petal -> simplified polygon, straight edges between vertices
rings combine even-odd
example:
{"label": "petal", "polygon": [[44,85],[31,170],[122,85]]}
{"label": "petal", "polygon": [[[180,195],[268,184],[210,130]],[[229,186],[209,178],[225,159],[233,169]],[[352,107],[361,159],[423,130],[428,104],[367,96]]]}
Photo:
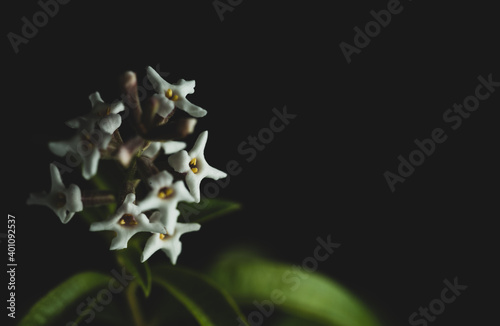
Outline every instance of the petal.
{"label": "petal", "polygon": [[122,119],[120,115],[113,113],[99,120],[98,124],[101,130],[105,132],[105,133],[112,134],[119,128],[122,122]]}
{"label": "petal", "polygon": [[100,135],[102,136],[102,138],[98,140],[100,141],[95,144],[101,149],[106,149],[108,146],[112,138],[112,135],[108,133],[104,133]]}
{"label": "petal", "polygon": [[180,211],[176,209],[176,205],[168,207],[162,215],[160,219],[162,223],[165,227],[166,231],[169,235],[173,235],[175,232],[175,227],[177,223],[178,217],[180,215]]}
{"label": "petal", "polygon": [[175,241],[175,239],[172,239],[169,246],[164,247],[163,250],[168,257],[169,257],[173,265],[175,265],[180,254],[182,250],[182,243],[179,241]]}
{"label": "petal", "polygon": [[159,190],[160,188],[167,187],[171,186],[173,179],[174,179],[172,175],[165,170],[162,171],[154,175],[148,179],[149,185],[154,189]]}
{"label": "petal", "polygon": [[141,257],[141,262],[142,262],[146,261],[149,257],[162,247],[163,243],[163,241],[158,233],[153,233],[146,243]]}
{"label": "petal", "polygon": [[76,129],[80,127],[82,122],[81,118],[74,118],[76,119],[72,119],[65,122],[65,124],[69,127],[73,129]]}
{"label": "petal", "polygon": [[88,180],[94,176],[96,174],[100,157],[100,153],[98,149],[94,148],[91,153],[83,158],[83,163],[82,174],[85,179]]}
{"label": "petal", "polygon": [[162,143],[160,142],[151,142],[147,148],[147,149],[143,151],[142,155],[145,156],[152,158],[154,158],[158,153],[162,147]]}
{"label": "petal", "polygon": [[52,206],[50,206],[59,218],[62,223],[65,224],[70,220],[72,216],[72,214],[68,220],[68,213],[65,207],[56,208]]}
{"label": "petal", "polygon": [[101,97],[99,92],[95,92],[89,95],[89,99],[91,103],[93,109],[97,104],[101,103],[105,103],[104,102]]}
{"label": "petal", "polygon": [[175,103],[163,95],[161,94],[156,94],[152,96],[157,99],[159,103],[159,107],[157,113],[159,115],[164,118],[165,118],[173,111],[175,107]]}
{"label": "petal", "polygon": [[191,171],[189,171],[186,176],[185,180],[190,192],[193,197],[195,201],[193,202],[199,203],[200,199],[200,185],[202,179],[204,179],[197,174],[195,174]]}
{"label": "petal", "polygon": [[227,174],[224,172],[220,170],[214,168],[208,165],[205,168],[205,175],[206,177],[214,180],[218,180],[218,179],[227,177]]}
{"label": "petal", "polygon": [[48,146],[50,151],[54,154],[61,157],[67,154],[71,149],[70,142],[65,140],[63,141],[59,141],[49,142]]}
{"label": "petal", "polygon": [[168,154],[172,154],[184,149],[186,147],[186,143],[177,141],[167,141],[162,144],[162,148],[163,148],[165,154],[170,155]]}
{"label": "petal", "polygon": [[160,233],[165,234],[166,232],[166,228],[158,221],[148,219],[145,214],[141,214],[136,217],[136,219],[139,223],[140,227],[140,231],[139,229],[138,232],[144,232],[148,231],[149,232]]}
{"label": "petal", "polygon": [[59,170],[56,165],[51,163],[50,165],[51,183],[51,193],[58,192],[63,192],[65,191],[65,187],[62,181],[62,179]]}
{"label": "petal", "polygon": [[114,221],[108,220],[105,221],[93,222],[90,226],[89,230],[92,232],[99,231],[109,230]]}
{"label": "petal", "polygon": [[175,192],[176,200],[179,201],[192,202],[195,200],[188,190],[181,179],[177,181],[173,184],[173,188]]}
{"label": "petal", "polygon": [[177,107],[192,116],[198,118],[204,117],[207,113],[207,111],[198,106],[193,104],[186,99],[182,97],[181,97],[174,103],[176,103],[176,107]]}
{"label": "petal", "polygon": [[176,236],[180,237],[182,234],[190,232],[197,231],[201,228],[201,225],[197,223],[178,223],[176,229]]}
{"label": "petal", "polygon": [[189,94],[193,94],[195,90],[195,86],[196,84],[194,80],[191,80],[187,81],[183,79],[179,79],[176,84],[172,85],[172,90],[177,93],[180,98],[184,97]]}
{"label": "petal", "polygon": [[160,205],[162,200],[161,199],[157,197],[157,191],[151,191],[138,205],[139,208],[141,212],[144,212],[153,209],[157,209]]}
{"label": "petal", "polygon": [[117,233],[117,236],[113,238],[109,249],[112,250],[118,250],[127,248],[127,245],[129,238],[130,240],[130,236],[126,236],[126,234]]}
{"label": "petal", "polygon": [[65,206],[68,211],[73,212],[78,212],[83,210],[83,204],[81,198],[81,192],[80,188],[76,185],[75,184],[71,184],[65,192],[66,200],[66,204]]}
{"label": "petal", "polygon": [[131,193],[127,194],[127,195],[124,200],[124,203],[132,203],[133,205],[134,201],[135,203],[136,197],[135,193]]}
{"label": "petal", "polygon": [[148,66],[147,69],[147,76],[156,92],[161,93],[162,93],[169,88],[172,88],[172,85],[165,81],[152,67]]}
{"label": "petal", "polygon": [[190,160],[191,162],[191,158],[185,150],[182,150],[172,155],[168,158],[168,162],[171,167],[177,172],[181,173],[185,173],[189,171],[190,170],[189,165]]}
{"label": "petal", "polygon": [[63,224],[67,224],[72,218],[74,216],[75,212],[71,212],[71,211],[66,213],[65,217],[60,219]]}
{"label": "petal", "polygon": [[206,130],[199,134],[199,135],[195,143],[192,148],[189,152],[189,156],[192,157],[197,157],[201,155],[203,155],[208,138],[208,131]]}
{"label": "petal", "polygon": [[110,113],[115,114],[116,114],[125,110],[125,107],[122,101],[118,101],[110,104]]}
{"label": "petal", "polygon": [[48,206],[49,202],[49,196],[46,192],[43,192],[39,193],[30,193],[29,197],[26,202],[27,205],[41,205]]}

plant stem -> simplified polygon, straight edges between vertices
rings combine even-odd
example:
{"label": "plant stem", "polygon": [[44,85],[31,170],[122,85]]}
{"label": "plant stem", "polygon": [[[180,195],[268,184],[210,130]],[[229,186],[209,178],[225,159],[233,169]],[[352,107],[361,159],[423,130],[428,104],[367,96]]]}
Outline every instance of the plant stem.
{"label": "plant stem", "polygon": [[138,285],[136,281],[135,281],[131,283],[127,289],[127,293],[126,294],[130,309],[134,322],[135,326],[145,326],[147,325],[144,319],[139,303],[137,299],[136,292]]}
{"label": "plant stem", "polygon": [[92,207],[106,205],[110,204],[115,203],[115,198],[111,191],[105,190],[83,190],[81,199],[84,207]]}

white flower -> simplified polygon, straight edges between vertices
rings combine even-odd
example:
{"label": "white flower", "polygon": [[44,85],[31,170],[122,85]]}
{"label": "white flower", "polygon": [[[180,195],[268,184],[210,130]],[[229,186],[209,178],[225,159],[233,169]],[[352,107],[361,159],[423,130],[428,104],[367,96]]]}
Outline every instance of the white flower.
{"label": "white flower", "polygon": [[195,80],[188,81],[181,79],[175,84],[171,84],[166,81],[151,67],[147,67],[147,75],[155,90],[160,95],[155,97],[160,101],[160,106],[158,114],[165,118],[172,111],[174,107],[176,107],[186,112],[192,116],[197,118],[205,116],[207,111],[189,102],[186,98],[187,95],[194,93],[195,84]]}
{"label": "white flower", "polygon": [[70,155],[70,160],[76,160],[82,163],[82,174],[85,179],[89,179],[96,174],[99,160],[101,156],[100,149],[106,148],[112,136],[95,128],[95,123],[84,118],[81,117],[74,120],[72,124],[74,126],[78,125],[78,130],[75,136],[74,136],[68,140],[49,142],[49,149],[56,155],[61,156]]}
{"label": "white flower", "polygon": [[141,154],[152,158],[156,156],[162,148],[166,155],[172,154],[177,152],[185,148],[186,144],[184,142],[174,141],[168,141],[162,142],[159,141],[155,142],[151,142],[151,143],[148,148]]}
{"label": "white flower", "polygon": [[90,95],[89,99],[92,105],[92,109],[91,114],[97,119],[97,123],[101,130],[109,134],[113,134],[120,126],[122,121],[121,116],[117,113],[124,111],[125,107],[121,101],[109,104],[104,103],[98,91]]}
{"label": "white flower", "polygon": [[108,134],[113,134],[120,126],[122,121],[121,116],[117,113],[124,111],[125,107],[121,101],[115,102],[107,105],[102,99],[99,92],[94,92],[88,96],[92,106],[90,114],[74,119],[67,121],[65,124],[74,129],[80,128],[83,122],[87,122],[92,125],[92,128],[96,123],[102,131]]}
{"label": "white flower", "polygon": [[177,223],[175,226],[175,230],[173,234],[169,235],[154,233],[148,240],[145,246],[142,256],[141,261],[143,262],[147,260],[152,254],[161,249],[170,259],[173,265],[175,265],[178,257],[181,252],[182,248],[182,244],[180,240],[181,235],[188,232],[198,231],[201,227],[201,225],[196,223]]}
{"label": "white flower", "polygon": [[27,205],[43,205],[49,207],[57,214],[61,221],[61,222],[65,224],[69,222],[76,212],[83,210],[83,204],[81,198],[81,192],[79,187],[73,184],[66,188],[63,183],[60,173],[56,165],[50,163],[51,185],[51,191],[47,194],[46,192],[31,194],[27,201]]}
{"label": "white flower", "polygon": [[[134,203],[136,197],[134,193],[129,193],[126,197],[123,203],[109,219],[105,221],[91,223],[90,231],[102,231],[106,230],[115,231],[117,235],[112,241],[110,248],[112,250],[127,248],[127,242],[132,236],[139,232],[166,232],[165,228],[158,222],[151,222]],[[153,218],[154,214],[150,217]]]}
{"label": "white flower", "polygon": [[168,160],[169,164],[173,167],[176,172],[182,173],[186,173],[185,179],[191,193],[198,203],[200,200],[200,183],[204,178],[208,178],[216,180],[226,177],[226,173],[210,166],[205,159],[204,152],[208,137],[208,131],[203,131],[198,137],[193,147],[189,153],[183,150],[169,157]]}
{"label": "white flower", "polygon": [[148,179],[149,184],[152,189],[149,193],[138,205],[139,208],[142,212],[153,209],[158,209],[160,213],[158,219],[165,228],[168,234],[173,234],[177,218],[180,213],[176,208],[179,201],[193,202],[194,199],[186,188],[182,180],[180,180],[174,183],[172,175],[166,171],[162,171],[153,176]]}

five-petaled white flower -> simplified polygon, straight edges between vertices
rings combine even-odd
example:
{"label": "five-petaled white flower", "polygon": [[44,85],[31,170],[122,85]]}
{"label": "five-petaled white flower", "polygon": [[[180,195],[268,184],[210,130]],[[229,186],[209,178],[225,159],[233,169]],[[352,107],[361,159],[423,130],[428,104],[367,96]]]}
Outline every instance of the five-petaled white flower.
{"label": "five-petaled white flower", "polygon": [[100,149],[106,148],[111,140],[111,135],[103,132],[96,128],[95,127],[95,122],[89,121],[82,117],[70,121],[69,126],[78,128],[77,134],[68,140],[57,141],[49,142],[49,148],[55,155],[62,156],[68,155],[68,159],[76,163],[82,162],[82,175],[87,180],[94,176],[97,172],[98,164],[101,157]]}
{"label": "five-petaled white flower", "polygon": [[155,90],[159,94],[155,96],[159,101],[160,107],[157,113],[164,118],[168,116],[172,111],[176,107],[186,112],[192,116],[199,118],[206,115],[207,111],[189,102],[186,98],[187,95],[194,93],[195,81],[193,80],[188,81],[181,79],[175,84],[171,84],[166,81],[151,67],[147,67],[147,75]]}
{"label": "five-petaled white flower", "polygon": [[186,174],[185,180],[191,193],[195,199],[196,203],[200,201],[200,183],[204,178],[208,178],[216,180],[226,177],[226,173],[210,166],[205,159],[204,152],[208,137],[208,131],[203,131],[198,137],[193,147],[189,153],[184,150],[172,155],[168,158],[168,162],[174,169],[177,172]]}
{"label": "five-petaled white flower", "polygon": [[[95,222],[91,224],[90,231],[101,231],[108,230],[115,231],[117,235],[111,242],[110,250],[113,250],[127,248],[127,242],[132,236],[139,232],[158,232],[162,233],[166,232],[165,228],[158,222],[151,222],[134,203],[136,197],[134,193],[129,193],[126,197],[123,203],[110,218],[105,221]],[[153,218],[155,214],[150,217]]]}
{"label": "five-petaled white flower", "polygon": [[181,252],[182,248],[182,244],[180,240],[181,235],[188,232],[198,231],[201,227],[201,225],[197,223],[176,223],[174,233],[170,235],[154,233],[148,240],[144,248],[141,260],[143,262],[147,260],[152,254],[161,249],[170,259],[173,265],[175,265],[178,257]]}
{"label": "five-petaled white flower", "polygon": [[56,165],[50,163],[51,185],[51,191],[47,194],[45,191],[41,193],[32,193],[27,201],[27,205],[43,205],[49,207],[57,214],[61,221],[61,222],[65,224],[69,222],[76,212],[83,210],[83,204],[81,198],[81,191],[79,187],[72,183],[67,189],[64,185],[59,171]]}
{"label": "five-petaled white flower", "polygon": [[91,112],[84,116],[67,121],[66,124],[73,129],[80,128],[83,121],[93,125],[97,124],[100,130],[101,130],[107,134],[113,134],[120,126],[122,121],[121,116],[117,113],[124,111],[125,108],[123,103],[119,101],[109,104],[105,103],[102,99],[99,92],[94,92],[88,96],[92,106]]}
{"label": "five-petaled white flower", "polygon": [[169,234],[173,234],[178,216],[180,213],[176,208],[179,201],[192,202],[195,200],[194,199],[186,188],[182,180],[173,182],[173,176],[166,171],[162,171],[147,179],[152,190],[148,194],[138,205],[138,206],[142,212],[153,209],[158,209],[160,214],[158,218],[162,225],[166,227],[166,232]]}

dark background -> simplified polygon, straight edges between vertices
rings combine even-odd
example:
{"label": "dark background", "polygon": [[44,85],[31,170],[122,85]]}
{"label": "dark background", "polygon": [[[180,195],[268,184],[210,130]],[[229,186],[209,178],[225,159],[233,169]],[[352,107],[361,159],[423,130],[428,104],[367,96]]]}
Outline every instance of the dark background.
{"label": "dark background", "polygon": [[[207,224],[200,232],[185,236],[179,264],[201,268],[213,259],[215,254],[241,243],[257,245],[271,257],[296,265],[312,254],[318,235],[343,244],[330,259],[319,265],[319,271],[342,282],[374,308],[387,325],[407,325],[409,315],[440,295],[444,278],[470,286],[432,325],[482,324],[495,321],[499,290],[495,263],[498,259],[497,230],[494,223],[498,216],[498,117],[499,89],[454,132],[443,122],[442,113],[474,92],[479,74],[500,81],[498,34],[498,16],[487,1],[438,4],[430,1],[402,1],[403,9],[348,65],[338,45],[342,41],[353,44],[354,26],[362,27],[372,19],[369,11],[385,9],[388,1],[342,1],[329,4],[277,1],[244,1],[225,15],[222,23],[210,1],[133,1],[102,5],[102,1],[70,1],[15,54],[6,36],[3,42],[3,145],[3,211],[16,216],[18,318],[36,299],[65,278],[82,269],[112,270],[113,261],[106,261],[108,244],[96,233],[84,233],[87,225],[77,217],[65,226],[46,208],[24,205],[29,193],[49,189],[49,163],[55,159],[45,144],[68,130],[62,122],[89,111],[88,94],[98,90],[106,102],[119,98],[118,75],[131,69],[142,79],[148,64],[170,74],[168,81],[196,79],[196,92],[188,97],[210,113],[198,123],[195,133],[208,129],[210,134],[205,157],[214,166],[223,169],[227,161],[234,159],[241,163],[243,173],[233,178],[219,196],[242,202],[243,210]],[[432,129],[444,128],[449,138],[392,193],[382,175],[387,170],[396,172],[399,154],[405,157],[416,148],[412,141],[430,137]],[[237,150],[239,144],[269,125],[273,109],[285,107],[297,117],[250,163]],[[41,8],[34,0],[2,9],[3,34],[21,32],[22,16],[30,17]],[[66,184],[79,181],[77,171],[63,177]],[[3,284],[2,299],[8,294]],[[193,144],[195,135],[186,141]]]}

